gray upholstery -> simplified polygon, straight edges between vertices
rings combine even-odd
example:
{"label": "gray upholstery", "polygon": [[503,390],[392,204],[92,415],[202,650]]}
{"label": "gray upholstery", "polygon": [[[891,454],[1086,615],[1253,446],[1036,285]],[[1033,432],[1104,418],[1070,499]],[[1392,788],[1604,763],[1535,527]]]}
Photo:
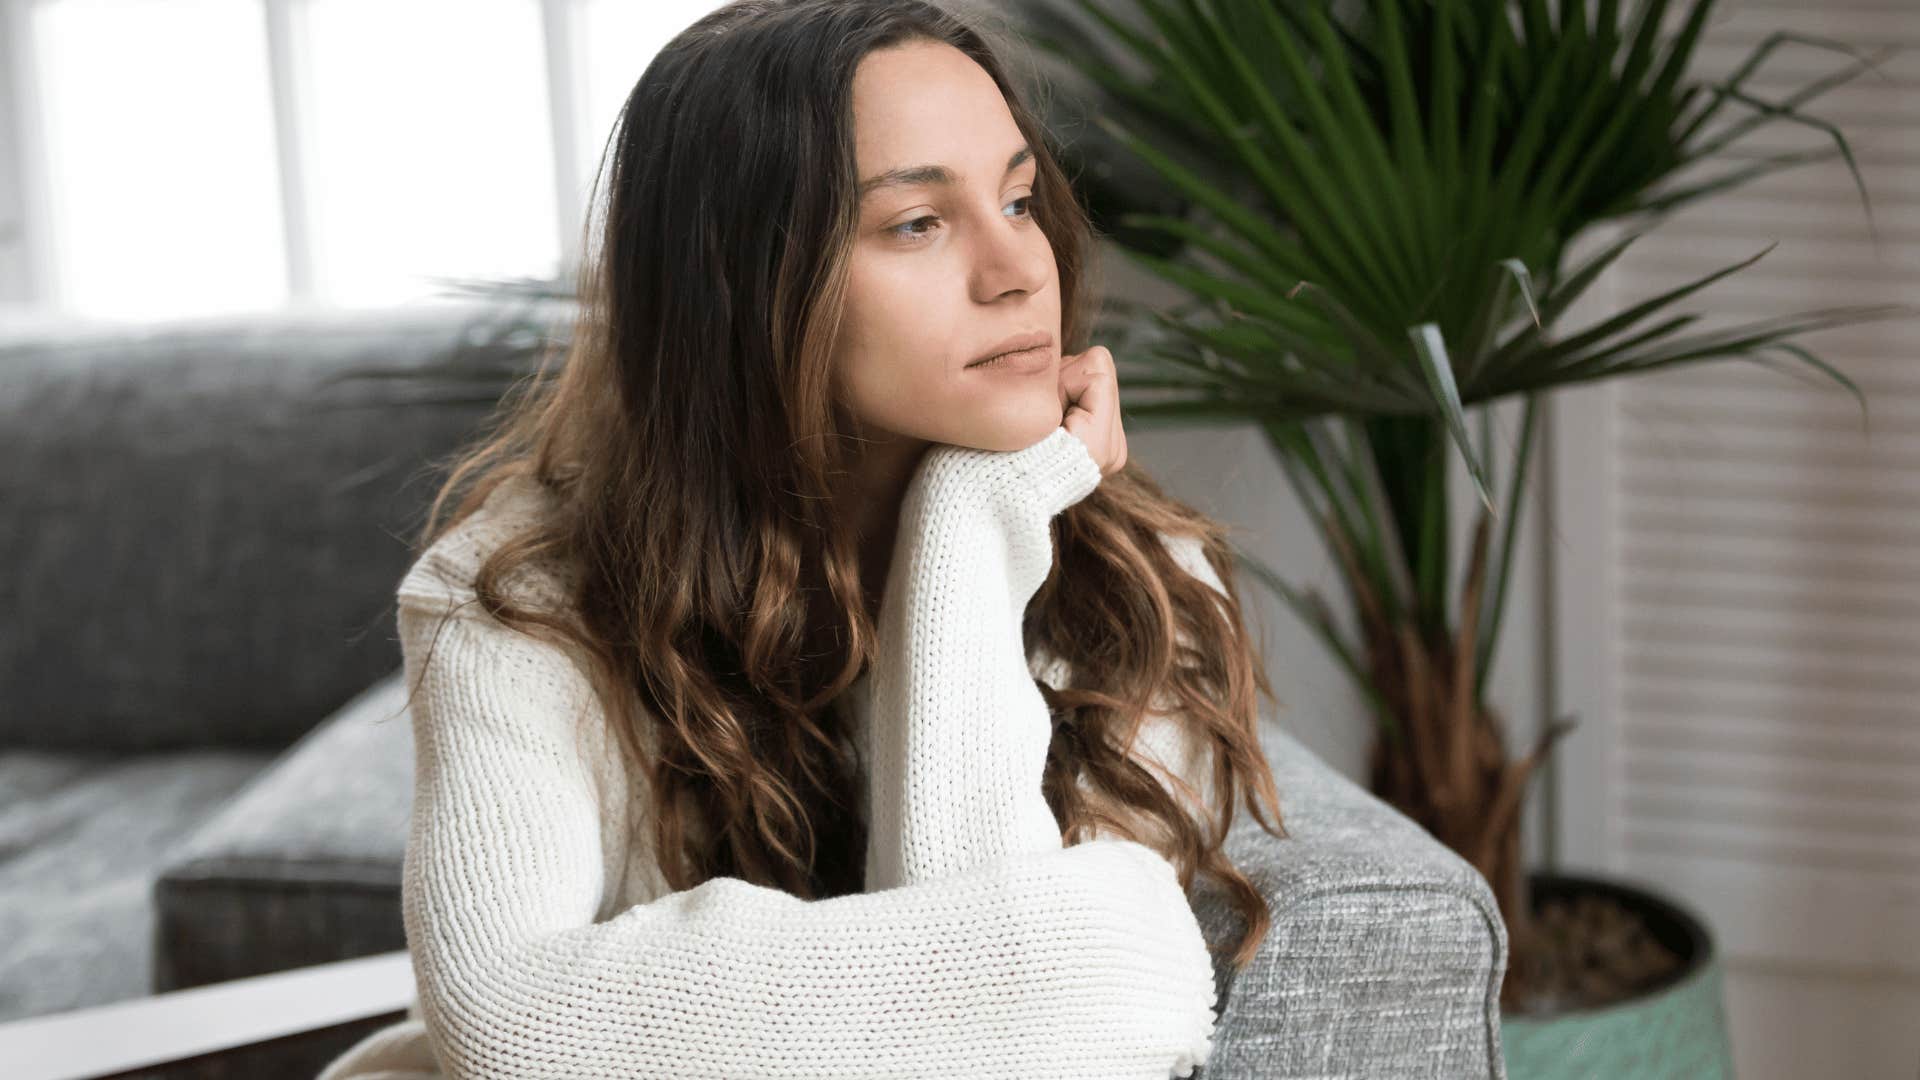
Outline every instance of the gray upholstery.
{"label": "gray upholstery", "polygon": [[104,327],[0,337],[0,504],[9,526],[0,530],[0,685],[0,746],[127,752],[203,745],[280,750],[393,665],[392,591],[407,565],[415,513],[431,493],[421,466],[475,427],[476,409],[399,408],[393,380],[326,381],[356,366],[431,363],[459,340],[457,320],[474,316],[471,304],[355,315],[289,315],[181,322],[156,330]]}
{"label": "gray upholstery", "polygon": [[173,852],[290,743],[398,665],[391,600],[435,480],[430,466],[478,429],[486,404],[420,405],[420,381],[349,378],[359,368],[411,369],[492,361],[497,304],[470,300],[381,310],[281,312],[139,324],[39,321],[0,328],[0,549],[0,807],[0,1020],[108,1002],[168,986],[152,893]]}
{"label": "gray upholstery", "polygon": [[[412,794],[412,742],[393,634],[392,592],[409,561],[406,543],[432,490],[427,466],[473,429],[479,410],[321,409],[321,401],[386,401],[379,387],[325,387],[325,373],[361,363],[429,364],[445,356],[476,312],[448,309],[213,320],[147,333],[110,330],[0,341],[0,555],[17,571],[0,579],[0,774],[0,1020],[404,947],[398,888]],[[1243,816],[1228,849],[1268,899],[1275,922],[1252,965],[1237,974],[1218,968],[1223,1016],[1207,1077],[1501,1077],[1497,998],[1508,942],[1489,889],[1464,861],[1276,727],[1262,730],[1291,838],[1276,841]],[[366,1028],[259,1047],[232,1062],[202,1064],[177,1076],[308,1076]],[[1204,881],[1195,904],[1210,941],[1230,941],[1238,924],[1219,891]]]}
{"label": "gray upholstery", "polygon": [[150,992],[152,917],[149,893],[154,877],[167,866],[167,851],[260,769],[270,755],[253,751],[216,749],[115,757],[31,749],[0,752],[0,1021],[142,996]]}
{"label": "gray upholstery", "polygon": [[[1503,1077],[1497,996],[1505,971],[1508,941],[1491,889],[1469,864],[1409,819],[1339,773],[1288,733],[1269,724],[1260,734],[1280,795],[1287,840],[1273,839],[1242,811],[1229,835],[1227,851],[1268,900],[1274,922],[1255,959],[1234,978],[1217,962],[1222,1018],[1206,1077]],[[1208,882],[1194,904],[1209,941],[1218,944],[1239,930],[1238,918]]]}
{"label": "gray upholstery", "polygon": [[398,903],[400,872],[412,800],[413,752],[402,674],[397,668],[305,737],[194,832],[176,851],[154,887],[156,989],[167,990],[405,948]]}

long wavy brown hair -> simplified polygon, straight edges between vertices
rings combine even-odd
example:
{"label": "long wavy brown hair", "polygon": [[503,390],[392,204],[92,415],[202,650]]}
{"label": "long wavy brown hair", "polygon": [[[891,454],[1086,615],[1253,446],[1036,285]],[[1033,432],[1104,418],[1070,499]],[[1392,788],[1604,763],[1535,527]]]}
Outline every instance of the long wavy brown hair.
{"label": "long wavy brown hair", "polygon": [[[920,38],[950,44],[976,61],[998,84],[1039,165],[1032,206],[1058,260],[1065,352],[1087,348],[1093,228],[1039,127],[982,32],[951,12],[914,0],[738,0],[694,22],[656,55],[632,89],[607,143],[585,226],[573,332],[507,393],[482,434],[450,458],[416,546],[422,552],[510,478],[531,478],[553,511],[491,553],[473,581],[478,606],[503,623],[566,649],[591,680],[621,751],[646,783],[662,877],[677,891],[725,874],[812,899],[861,891],[866,840],[855,797],[863,776],[844,711],[831,706],[871,663],[876,643],[851,523],[829,509],[851,462],[829,353],[840,318],[858,212],[850,88],[857,63],[871,50]],[[1229,962],[1243,968],[1272,922],[1262,895],[1221,851],[1238,802],[1273,835],[1286,837],[1272,774],[1257,739],[1258,694],[1274,698],[1243,619],[1225,527],[1171,497],[1132,463],[1055,519],[1056,563],[1024,614],[1025,643],[1070,663],[1075,684],[1059,691],[1036,679],[1056,722],[1042,787],[1069,846],[1106,831],[1152,846],[1174,864],[1185,888],[1204,870],[1223,885],[1246,926]],[[1209,814],[1190,813],[1125,748],[1148,708],[1165,711],[1203,746],[1215,798]],[[516,601],[510,583],[534,565],[559,572],[573,603],[558,610]],[[1183,571],[1161,537],[1196,537],[1228,595]]]}

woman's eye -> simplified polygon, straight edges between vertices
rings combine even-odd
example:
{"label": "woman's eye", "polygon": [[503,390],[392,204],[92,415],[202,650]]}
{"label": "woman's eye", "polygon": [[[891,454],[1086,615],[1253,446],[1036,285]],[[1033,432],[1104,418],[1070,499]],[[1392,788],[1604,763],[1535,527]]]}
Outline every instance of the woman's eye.
{"label": "woman's eye", "polygon": [[913,227],[923,222],[939,221],[938,217],[933,215],[926,215],[888,229],[891,234],[903,239],[915,239],[928,235],[927,232],[913,231]]}
{"label": "woman's eye", "polygon": [[[888,232],[894,236],[910,242],[916,242],[932,233],[932,229],[918,230],[913,227],[925,222],[938,222],[942,220],[936,215],[926,215],[890,228]],[[1031,209],[1030,204],[1034,196],[1030,195],[1015,199],[1006,205],[1023,204],[1018,217],[1031,217]]]}

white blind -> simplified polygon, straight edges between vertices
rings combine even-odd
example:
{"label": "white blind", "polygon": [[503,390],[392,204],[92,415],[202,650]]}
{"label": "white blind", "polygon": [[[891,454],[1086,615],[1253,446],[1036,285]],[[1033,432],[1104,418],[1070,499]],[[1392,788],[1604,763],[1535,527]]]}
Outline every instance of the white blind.
{"label": "white blind", "polygon": [[[1619,869],[1674,892],[1703,910],[1729,954],[1833,970],[1920,973],[1920,320],[1905,318],[1818,331],[1795,339],[1852,377],[1869,397],[1872,433],[1864,433],[1857,401],[1798,360],[1775,354],[1784,372],[1733,359],[1620,380],[1610,397],[1614,677],[1615,773],[1607,785]],[[1905,51],[1801,107],[1845,133],[1866,181],[1881,245],[1876,252],[1856,185],[1841,158],[1798,166],[1710,198],[1639,242],[1621,262],[1616,303],[1624,306],[1780,244],[1757,263],[1686,299],[1676,310],[1708,312],[1707,328],[1835,305],[1920,302],[1920,5],[1908,0],[1750,1],[1717,16],[1700,49],[1699,74],[1726,77],[1775,29],[1834,39],[1867,51],[1897,45]],[[1854,61],[1834,51],[1794,42],[1778,47],[1744,86],[1772,102]],[[1829,133],[1778,119],[1734,144],[1755,155],[1833,145]],[[1689,172],[1697,180],[1740,164],[1724,160]],[[1721,120],[1749,116],[1752,109],[1729,101]]]}

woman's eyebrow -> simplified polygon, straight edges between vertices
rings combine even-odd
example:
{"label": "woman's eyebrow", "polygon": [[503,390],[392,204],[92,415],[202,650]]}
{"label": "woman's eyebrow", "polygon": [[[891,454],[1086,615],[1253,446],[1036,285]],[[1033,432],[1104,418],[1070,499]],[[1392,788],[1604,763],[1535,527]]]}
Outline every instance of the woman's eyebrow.
{"label": "woman's eyebrow", "polygon": [[[930,185],[951,187],[958,184],[958,179],[954,172],[945,166],[937,164],[925,164],[897,168],[861,181],[859,195],[863,199],[871,192],[880,188]],[[1023,145],[1008,160],[1005,171],[1009,173],[1033,156],[1030,145]]]}

